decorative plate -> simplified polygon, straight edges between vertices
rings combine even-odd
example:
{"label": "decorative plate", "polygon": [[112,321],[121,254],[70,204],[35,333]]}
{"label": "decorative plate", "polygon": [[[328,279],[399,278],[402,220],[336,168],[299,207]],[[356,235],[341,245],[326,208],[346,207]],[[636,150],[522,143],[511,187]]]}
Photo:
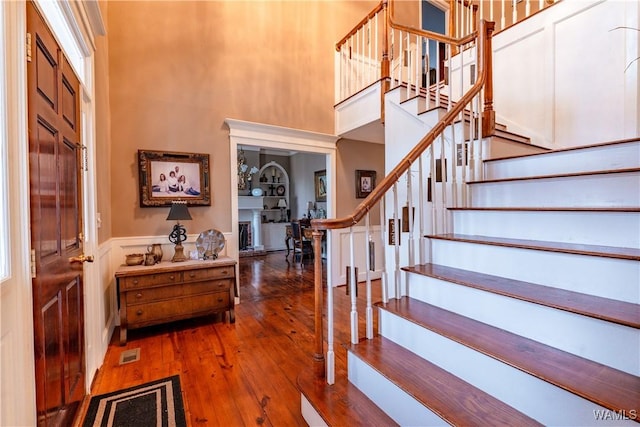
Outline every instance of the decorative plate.
{"label": "decorative plate", "polygon": [[261,188],[257,187],[255,188],[253,188],[251,192],[252,196],[262,196],[263,194],[263,190]]}
{"label": "decorative plate", "polygon": [[203,231],[196,240],[196,247],[200,256],[204,259],[216,259],[220,251],[224,248],[225,242],[225,237],[220,231],[213,229]]}
{"label": "decorative plate", "polygon": [[284,196],[286,190],[285,189],[284,185],[280,185],[276,188],[276,192],[278,196]]}

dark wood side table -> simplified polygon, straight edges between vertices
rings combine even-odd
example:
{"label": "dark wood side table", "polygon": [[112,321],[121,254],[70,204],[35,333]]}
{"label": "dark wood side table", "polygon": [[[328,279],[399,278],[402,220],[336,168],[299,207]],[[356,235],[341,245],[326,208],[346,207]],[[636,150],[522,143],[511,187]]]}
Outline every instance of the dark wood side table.
{"label": "dark wood side table", "polygon": [[121,266],[115,273],[117,288],[120,319],[120,345],[127,344],[127,330],[216,313],[229,312],[229,323],[235,323],[234,305],[237,288],[235,269],[236,261],[228,257],[221,257],[215,260],[190,260],[183,262],[164,262],[151,266]]}

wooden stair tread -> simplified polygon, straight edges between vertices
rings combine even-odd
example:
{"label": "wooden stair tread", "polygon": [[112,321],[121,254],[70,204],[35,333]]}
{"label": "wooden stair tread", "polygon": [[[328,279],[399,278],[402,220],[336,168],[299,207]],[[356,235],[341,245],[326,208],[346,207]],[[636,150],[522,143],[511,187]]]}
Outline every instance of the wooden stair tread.
{"label": "wooden stair tread", "polygon": [[635,328],[640,330],[640,305],[571,291],[482,273],[429,263],[410,267],[403,267],[404,271],[410,272],[443,280],[465,286],[562,310]]}
{"label": "wooden stair tread", "polygon": [[434,239],[456,241],[480,244],[509,247],[565,253],[621,259],[636,260],[640,260],[640,249],[633,248],[618,247],[559,242],[530,240],[472,235],[467,235],[451,233],[432,235],[425,236]]}
{"label": "wooden stair tread", "polygon": [[376,405],[363,393],[347,380],[346,376],[337,376],[334,385],[327,384],[325,380],[315,378],[311,368],[299,374],[297,381],[298,387],[301,392],[329,426],[344,426],[348,425],[363,426],[378,426],[382,427],[391,426],[399,425]]}
{"label": "wooden stair tread", "polygon": [[388,339],[378,337],[363,341],[349,347],[349,351],[364,361],[443,419],[452,425],[499,425],[510,426],[541,425],[536,421],[501,401],[455,376]]}
{"label": "wooden stair tread", "polygon": [[520,211],[543,212],[547,211],[552,212],[597,212],[601,213],[614,212],[640,212],[640,207],[449,207],[446,209],[453,211]]}
{"label": "wooden stair tread", "polygon": [[586,176],[605,175],[640,172],[640,168],[623,168],[625,169],[605,170],[578,172],[555,174],[517,177],[501,178],[472,181],[466,183],[470,185],[489,183],[511,182],[518,181],[537,180],[559,178],[564,178],[582,176]]}
{"label": "wooden stair tread", "polygon": [[396,314],[434,332],[550,383],[609,409],[616,411],[635,409],[640,401],[640,378],[624,372],[509,332],[408,297],[393,299],[386,303],[376,303],[378,307]]}

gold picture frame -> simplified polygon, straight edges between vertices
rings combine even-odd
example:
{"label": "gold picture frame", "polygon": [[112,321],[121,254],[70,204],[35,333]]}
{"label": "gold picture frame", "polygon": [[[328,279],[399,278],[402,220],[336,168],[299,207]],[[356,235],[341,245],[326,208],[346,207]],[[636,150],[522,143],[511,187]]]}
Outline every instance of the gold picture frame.
{"label": "gold picture frame", "polygon": [[173,201],[184,201],[189,206],[211,206],[209,167],[209,154],[142,150],[138,150],[139,186],[141,207],[162,207],[171,206]]}
{"label": "gold picture frame", "polygon": [[326,170],[315,171],[314,176],[315,200],[317,202],[326,202],[327,192],[327,185]]}

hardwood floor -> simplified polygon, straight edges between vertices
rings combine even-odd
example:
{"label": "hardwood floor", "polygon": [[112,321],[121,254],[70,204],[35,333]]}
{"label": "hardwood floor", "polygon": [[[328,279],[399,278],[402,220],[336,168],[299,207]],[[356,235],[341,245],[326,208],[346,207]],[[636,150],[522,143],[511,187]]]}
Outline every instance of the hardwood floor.
{"label": "hardwood floor", "polygon": [[[264,256],[241,259],[239,268],[240,304],[236,306],[236,323],[230,325],[227,319],[208,317],[131,331],[126,346],[120,346],[115,332],[103,364],[94,381],[91,395],[101,394],[173,375],[180,374],[187,421],[191,426],[306,426],[300,411],[300,394],[296,386],[296,378],[301,371],[312,369],[314,310],[313,289],[313,260],[305,260],[304,265],[285,260],[285,252],[273,252]],[[336,323],[335,336],[336,370],[343,375],[346,371],[346,351],[341,344],[349,342],[349,313],[351,304],[343,286],[335,291]],[[140,348],[140,361],[119,365],[120,354],[125,350]],[[365,290],[362,282],[359,286],[358,308],[360,317],[364,318]],[[373,303],[380,300],[379,281],[373,281]],[[361,337],[365,331],[363,319],[359,327]]]}

